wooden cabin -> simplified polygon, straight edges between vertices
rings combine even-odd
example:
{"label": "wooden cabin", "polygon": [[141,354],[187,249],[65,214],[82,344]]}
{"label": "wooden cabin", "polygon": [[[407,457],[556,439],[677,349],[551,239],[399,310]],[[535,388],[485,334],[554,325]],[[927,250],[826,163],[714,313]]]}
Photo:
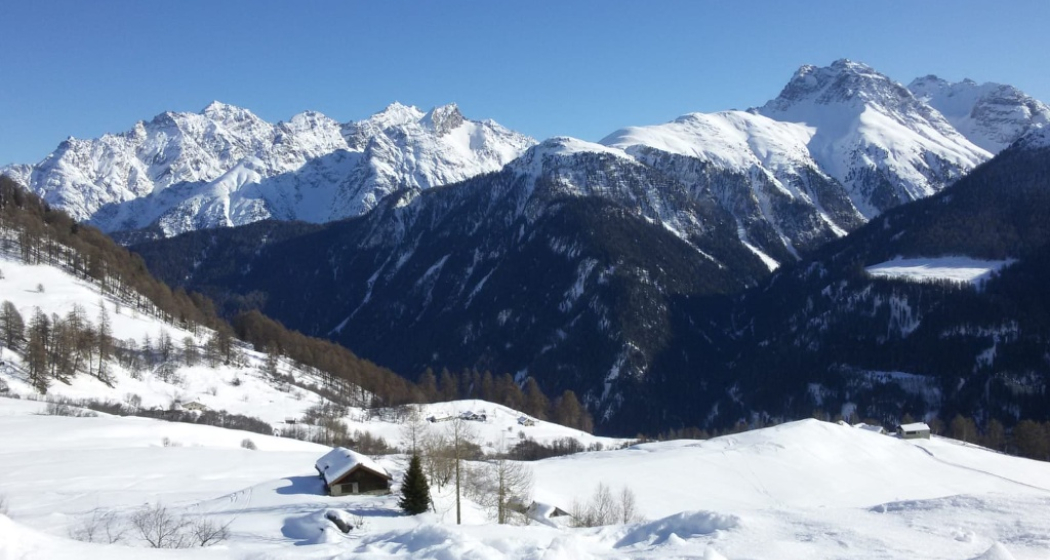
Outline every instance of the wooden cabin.
{"label": "wooden cabin", "polygon": [[381,466],[367,456],[345,448],[340,447],[332,450],[317,461],[315,467],[325,484],[325,489],[328,494],[334,496],[365,494],[385,494],[390,492],[390,486],[392,478]]}

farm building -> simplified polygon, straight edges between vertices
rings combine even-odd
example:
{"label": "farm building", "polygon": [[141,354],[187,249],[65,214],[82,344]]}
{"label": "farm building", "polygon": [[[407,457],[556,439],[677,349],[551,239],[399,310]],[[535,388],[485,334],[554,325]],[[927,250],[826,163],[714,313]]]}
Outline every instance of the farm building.
{"label": "farm building", "polygon": [[392,477],[380,466],[369,457],[345,448],[340,447],[334,449],[322,457],[316,462],[315,467],[325,484],[326,491],[333,496],[339,496],[357,494],[378,494],[389,493]]}
{"label": "farm building", "polygon": [[903,439],[918,439],[922,438],[926,439],[930,439],[931,429],[926,423],[920,422],[915,423],[904,424],[897,427],[897,436]]}

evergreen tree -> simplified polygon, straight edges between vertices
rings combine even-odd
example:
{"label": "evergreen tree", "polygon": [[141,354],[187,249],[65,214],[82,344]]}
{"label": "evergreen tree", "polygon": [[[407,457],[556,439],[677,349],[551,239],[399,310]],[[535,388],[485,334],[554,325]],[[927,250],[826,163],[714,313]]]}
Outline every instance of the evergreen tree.
{"label": "evergreen tree", "polygon": [[427,511],[431,502],[428,482],[422,466],[421,460],[418,454],[413,454],[409,467],[403,479],[401,490],[401,498],[398,503],[399,507],[408,515],[416,515]]}

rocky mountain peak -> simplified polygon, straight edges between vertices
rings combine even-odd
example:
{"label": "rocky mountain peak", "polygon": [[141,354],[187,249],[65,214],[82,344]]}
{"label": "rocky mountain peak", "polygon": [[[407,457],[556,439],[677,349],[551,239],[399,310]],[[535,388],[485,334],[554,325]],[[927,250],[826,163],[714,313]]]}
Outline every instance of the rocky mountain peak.
{"label": "rocky mountain peak", "polygon": [[458,107],[454,102],[446,105],[435,107],[428,112],[420,121],[423,126],[431,130],[439,136],[443,136],[452,130],[460,126],[465,120]]}
{"label": "rocky mountain peak", "polygon": [[777,98],[769,102],[758,111],[765,113],[772,110],[785,110],[799,103],[810,102],[822,104],[857,101],[864,103],[894,104],[909,101],[912,97],[911,93],[903,86],[865,64],[845,59],[840,59],[825,67],[806,65],[799,68]]}

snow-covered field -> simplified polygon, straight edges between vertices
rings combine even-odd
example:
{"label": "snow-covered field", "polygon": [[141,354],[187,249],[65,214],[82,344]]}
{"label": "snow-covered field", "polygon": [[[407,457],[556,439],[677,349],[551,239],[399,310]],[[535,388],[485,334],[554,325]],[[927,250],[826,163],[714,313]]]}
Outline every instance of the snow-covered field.
{"label": "snow-covered field", "polygon": [[959,256],[950,257],[920,258],[899,258],[867,267],[866,271],[871,275],[877,277],[914,281],[941,280],[979,284],[988,279],[993,273],[1015,261],[1008,260],[1002,261],[981,260]]}
{"label": "snow-covered field", "polygon": [[[6,498],[7,516],[0,515],[0,558],[307,558],[518,558],[551,559],[610,558],[905,558],[953,559],[992,558],[1046,558],[1050,551],[1050,464],[1010,457],[947,439],[906,441],[847,426],[808,420],[706,441],[678,441],[638,445],[628,449],[579,454],[532,463],[535,499],[568,509],[574,499],[586,499],[597,483],[634,489],[644,522],[593,529],[495,526],[474,503],[464,504],[464,525],[456,527],[450,492],[438,492],[437,512],[409,518],[398,514],[395,496],[325,497],[312,464],[328,449],[319,445],[210,427],[122,417],[71,418],[40,415],[42,403],[0,398],[0,494]],[[147,503],[160,503],[173,512],[231,523],[232,537],[222,545],[167,553],[140,548],[132,537],[126,544],[88,544],[67,538],[94,511],[126,513]],[[330,508],[361,517],[365,526],[344,536],[323,518]],[[404,456],[385,456],[378,461],[400,481],[405,465]],[[238,447],[242,438],[251,437],[259,449],[252,451]],[[162,446],[164,436],[180,446]]]}

